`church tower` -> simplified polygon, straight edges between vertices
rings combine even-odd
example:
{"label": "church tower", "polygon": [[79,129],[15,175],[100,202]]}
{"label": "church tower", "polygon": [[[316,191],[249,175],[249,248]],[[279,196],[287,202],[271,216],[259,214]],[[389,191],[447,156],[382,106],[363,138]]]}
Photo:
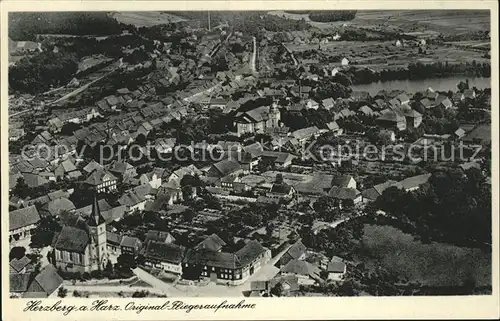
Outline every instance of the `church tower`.
{"label": "church tower", "polygon": [[90,246],[90,255],[91,269],[104,269],[107,263],[108,257],[107,249],[106,226],[105,219],[101,214],[99,206],[96,195],[95,194],[92,206],[92,211],[91,215],[87,218],[87,224],[89,228]]}
{"label": "church tower", "polygon": [[279,127],[280,119],[280,112],[278,108],[278,104],[275,102],[274,101],[271,107],[270,106],[269,118],[271,122],[271,126],[270,127],[274,128]]}

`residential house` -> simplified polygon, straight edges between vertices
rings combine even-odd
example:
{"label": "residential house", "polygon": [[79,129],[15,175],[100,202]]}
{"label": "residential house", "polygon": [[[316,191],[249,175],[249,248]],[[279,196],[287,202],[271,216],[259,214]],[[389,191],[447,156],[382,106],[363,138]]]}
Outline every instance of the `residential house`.
{"label": "residential house", "polygon": [[93,172],[94,170],[101,169],[101,170],[105,168],[100,164],[93,160],[87,164],[83,169],[83,171],[87,174],[89,174]]}
{"label": "residential house", "polygon": [[130,213],[137,210],[140,211],[144,210],[147,201],[153,198],[153,194],[156,191],[148,184],[144,185],[140,185],[127,191],[118,199],[118,203],[125,206]]}
{"label": "residential house", "polygon": [[192,164],[190,165],[185,167],[179,168],[179,169],[175,171],[169,176],[168,181],[174,181],[180,184],[180,182],[185,175],[196,176],[202,175],[203,174],[197,167]]}
{"label": "residential house", "polygon": [[183,246],[176,245],[171,243],[159,242],[151,240],[147,243],[145,251],[144,250],[145,265],[154,268],[158,268],[164,270],[162,271],[173,273],[178,275],[182,275],[182,261],[184,257],[185,249]]}
{"label": "residential house", "polygon": [[199,250],[208,250],[214,252],[221,252],[222,248],[226,245],[226,242],[221,239],[217,234],[212,234],[206,238],[201,242],[194,247],[194,249]]}
{"label": "residential house", "polygon": [[396,96],[395,98],[399,103],[401,105],[408,105],[410,101],[410,99],[407,94],[403,92]]}
{"label": "residential house", "polygon": [[238,112],[235,116],[234,121],[234,125],[237,130],[237,135],[240,136],[247,133],[264,133],[267,128],[279,127],[281,116],[280,112],[276,103],[273,103],[272,106],[262,106],[248,111],[242,112]]}
{"label": "residential house", "polygon": [[160,154],[167,154],[172,153],[173,149],[175,146],[176,142],[176,138],[158,138],[156,141],[155,146],[155,150]]}
{"label": "residential house", "polygon": [[288,168],[292,163],[292,160],[297,157],[287,152],[271,151],[263,151],[262,158],[265,159],[271,160],[278,169]]}
{"label": "residential house", "polygon": [[127,254],[132,256],[135,257],[140,253],[142,247],[142,243],[141,242],[138,238],[134,237],[127,236],[123,236],[121,240],[120,246],[121,254]]}
{"label": "residential house", "polygon": [[124,178],[129,177],[134,177],[137,175],[135,167],[130,164],[126,162],[120,161],[115,161],[108,169],[110,173],[123,180]]}
{"label": "residential house", "polygon": [[353,188],[348,188],[333,186],[329,192],[329,196],[336,200],[339,207],[341,208],[345,206],[354,206],[362,201],[362,195],[357,189]]}
{"label": "residential house", "polygon": [[183,279],[192,279],[207,278],[214,282],[235,285],[243,284],[252,275],[256,272],[271,259],[271,251],[260,244],[259,242],[252,240],[247,243],[243,248],[234,253],[222,252],[216,252],[205,249],[196,249],[188,250],[183,261]]}
{"label": "residential house", "polygon": [[344,57],[341,61],[341,65],[344,66],[345,66],[349,65],[349,61],[348,59]]}
{"label": "residential house", "polygon": [[310,99],[308,99],[306,104],[306,108],[308,109],[312,109],[317,110],[319,107],[319,103],[317,101]]}
{"label": "residential house", "polygon": [[363,191],[362,192],[363,201],[366,202],[370,202],[374,201],[380,197],[385,190],[390,187],[395,185],[398,182],[390,180],[389,180],[385,182],[375,185],[374,186]]}
{"label": "residential house", "polygon": [[26,273],[9,273],[9,291],[11,297],[34,298],[43,298],[54,297],[57,293],[57,291],[62,284],[63,280],[57,272],[56,268],[51,263],[42,268],[38,274],[34,271]]}
{"label": "residential house", "polygon": [[22,258],[16,258],[12,259],[9,263],[9,273],[27,273],[35,271],[35,267],[31,259],[24,255]]}
{"label": "residential house", "polygon": [[63,197],[56,199],[50,201],[41,207],[41,214],[44,216],[60,217],[58,216],[63,212],[73,212],[76,208],[74,204],[68,199]]}
{"label": "residential house", "polygon": [[420,100],[419,103],[420,106],[425,109],[429,109],[435,107],[434,102],[434,100],[431,100],[427,98],[424,98]]}
{"label": "residential house", "polygon": [[293,244],[282,256],[279,261],[279,264],[281,267],[286,265],[289,262],[293,260],[303,260],[306,255],[307,247],[302,243],[303,242],[299,240]]}
{"label": "residential house", "polygon": [[208,176],[215,177],[223,177],[233,174],[231,175],[236,175],[241,172],[242,172],[242,169],[240,164],[237,160],[231,159],[226,159],[212,165],[209,170],[208,172]]}
{"label": "residential house", "polygon": [[299,285],[313,285],[321,280],[320,274],[320,270],[317,266],[306,261],[293,259],[295,260],[291,260],[279,270],[282,276],[294,276],[298,277],[298,281]]}
{"label": "residential house", "polygon": [[395,184],[395,186],[408,192],[417,190],[422,185],[428,182],[428,181],[432,174],[423,174],[404,179]]}
{"label": "residential house", "polygon": [[329,110],[334,107],[335,103],[334,99],[332,98],[327,98],[321,101],[321,106],[326,109]]}
{"label": "residential house", "polygon": [[343,175],[337,175],[332,178],[332,182],[331,186],[336,186],[341,188],[345,188],[356,189],[357,187],[357,183],[354,178],[350,175],[345,174]]}
{"label": "residential house", "polygon": [[65,178],[76,179],[82,176],[82,174],[73,163],[70,159],[66,159],[59,164],[54,171],[55,176],[58,178]]}
{"label": "residential house", "polygon": [[37,225],[40,220],[40,216],[34,204],[27,207],[12,211],[9,212],[9,242],[13,242],[26,239],[31,237],[31,232]]}
{"label": "residential house", "polygon": [[453,103],[457,104],[458,103],[459,103],[465,100],[465,96],[464,93],[458,92],[453,94],[452,99]]}
{"label": "residential house", "polygon": [[326,124],[326,125],[329,131],[333,133],[336,136],[342,135],[343,133],[343,129],[341,128],[340,127],[336,121],[333,121]]}
{"label": "residential house", "polygon": [[312,89],[310,86],[306,86],[298,85],[300,86],[295,86],[291,88],[291,94],[302,99],[306,99],[309,98],[310,92],[311,94]]}
{"label": "residential house", "polygon": [[85,182],[88,185],[98,193],[107,193],[115,191],[117,187],[117,177],[112,174],[104,169],[97,169],[90,173]]}
{"label": "residential house", "polygon": [[347,268],[345,263],[343,259],[339,257],[335,256],[333,256],[327,267],[328,279],[329,280],[337,281],[341,281],[345,275],[347,271]]}
{"label": "residential house", "polygon": [[107,231],[107,248],[108,252],[113,254],[116,255],[121,255],[121,245],[122,239],[123,237],[119,234]]}
{"label": "residential house", "polygon": [[162,179],[165,173],[165,169],[161,168],[154,168],[152,172],[142,174],[139,179],[141,185],[142,184],[148,184],[153,188],[158,188],[160,187],[162,183]]}
{"label": "residential house", "polygon": [[405,130],[407,127],[406,119],[403,114],[399,109],[395,108],[389,108],[382,111],[380,116],[376,119],[376,123],[382,127],[391,129],[394,128],[400,131]]}
{"label": "residential house", "polygon": [[299,143],[303,144],[304,143],[311,138],[315,137],[319,134],[320,130],[315,126],[310,126],[312,127],[302,128],[292,132],[291,135],[293,138],[297,139]]}
{"label": "residential house", "polygon": [[175,241],[175,239],[169,232],[156,230],[150,230],[146,233],[145,237],[144,244],[148,244],[151,241],[159,242],[168,244],[176,242]]}
{"label": "residential house", "polygon": [[107,239],[106,225],[104,217],[101,214],[96,196],[94,198],[92,214],[85,219],[80,218],[76,221],[75,226],[64,225],[62,230],[54,235],[52,245],[53,251],[52,253],[53,257],[52,262],[55,262],[56,267],[66,271],[77,272],[89,272],[100,269],[103,270],[108,262]]}
{"label": "residential house", "polygon": [[474,89],[465,89],[463,92],[465,99],[475,99],[476,97],[476,91],[475,93]]}
{"label": "residential house", "polygon": [[466,132],[463,128],[459,128],[454,132],[454,136],[459,139],[463,137],[466,133]]}
{"label": "residential house", "polygon": [[410,108],[400,108],[401,112],[405,118],[406,119],[406,123],[408,127],[418,128],[421,125],[422,121],[422,114],[421,114],[415,110]]}
{"label": "residential house", "polygon": [[271,188],[267,195],[269,198],[281,200],[286,201],[291,201],[293,198],[296,192],[294,188],[292,186],[285,183],[273,183]]}

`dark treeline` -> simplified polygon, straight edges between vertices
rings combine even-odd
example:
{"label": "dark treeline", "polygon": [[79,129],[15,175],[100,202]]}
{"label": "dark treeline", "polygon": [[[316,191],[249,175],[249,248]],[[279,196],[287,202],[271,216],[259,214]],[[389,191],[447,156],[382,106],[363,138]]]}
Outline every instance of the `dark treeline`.
{"label": "dark treeline", "polygon": [[356,10],[351,10],[353,11],[325,11],[313,12],[309,13],[309,19],[316,22],[324,22],[345,21],[349,21],[354,19],[356,15]]}
{"label": "dark treeline", "polygon": [[123,27],[116,20],[108,16],[107,12],[19,12],[19,13],[9,13],[9,37],[14,40],[35,40],[37,34],[60,34],[83,35],[108,35],[121,33]]}
{"label": "dark treeline", "polygon": [[457,75],[472,77],[491,77],[491,68],[490,63],[476,63],[476,61],[472,61],[471,63],[467,62],[465,63],[453,64],[438,62],[430,64],[416,63],[410,63],[407,68],[392,69],[390,70],[373,71],[365,68],[360,69],[355,67],[350,68],[346,73],[352,80],[353,84],[365,84],[373,82],[382,81],[413,79],[442,78]]}

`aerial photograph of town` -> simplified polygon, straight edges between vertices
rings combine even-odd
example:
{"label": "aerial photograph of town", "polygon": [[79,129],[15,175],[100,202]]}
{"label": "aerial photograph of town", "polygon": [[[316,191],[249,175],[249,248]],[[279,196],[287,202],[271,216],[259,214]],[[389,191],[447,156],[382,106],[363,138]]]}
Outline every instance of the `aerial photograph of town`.
{"label": "aerial photograph of town", "polygon": [[77,298],[280,297],[492,295],[491,47],[489,10],[363,10],[305,11],[166,11],[10,12],[8,16],[8,145],[9,269],[9,294],[11,298]]}

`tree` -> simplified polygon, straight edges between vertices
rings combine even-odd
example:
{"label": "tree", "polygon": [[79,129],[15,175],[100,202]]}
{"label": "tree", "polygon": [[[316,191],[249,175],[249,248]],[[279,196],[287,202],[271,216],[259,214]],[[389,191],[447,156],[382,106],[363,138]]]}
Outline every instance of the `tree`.
{"label": "tree", "polygon": [[54,217],[50,216],[46,216],[41,218],[36,227],[33,231],[31,237],[31,242],[30,247],[35,248],[40,248],[48,246],[52,243],[55,232],[60,232],[62,228],[58,222]]}
{"label": "tree", "polygon": [[283,184],[283,174],[279,173],[276,175],[275,182],[277,184]]}
{"label": "tree", "polygon": [[104,270],[105,276],[106,274],[109,278],[114,272],[113,265],[110,260],[108,260]]}
{"label": "tree", "polygon": [[67,295],[67,291],[68,293],[67,289],[61,286],[58,290],[58,297],[65,298]]}
{"label": "tree", "polygon": [[125,253],[118,256],[116,266],[115,264],[115,269],[120,271],[123,272],[129,272],[131,269],[136,268],[136,261],[134,256],[130,254],[126,253]]}
{"label": "tree", "polygon": [[133,298],[143,298],[148,296],[149,294],[149,292],[145,290],[140,290],[142,291],[135,291],[132,295]]}
{"label": "tree", "polygon": [[9,261],[11,261],[14,259],[21,259],[24,255],[25,257],[26,249],[25,247],[15,246],[10,250],[9,257]]}
{"label": "tree", "polygon": [[20,198],[24,199],[30,195],[30,188],[26,183],[23,177],[19,177],[17,180],[16,186],[13,188],[12,193]]}
{"label": "tree", "polygon": [[282,282],[278,282],[274,287],[272,287],[271,291],[270,291],[273,296],[280,297],[283,295],[284,289],[282,284],[280,283]]}

